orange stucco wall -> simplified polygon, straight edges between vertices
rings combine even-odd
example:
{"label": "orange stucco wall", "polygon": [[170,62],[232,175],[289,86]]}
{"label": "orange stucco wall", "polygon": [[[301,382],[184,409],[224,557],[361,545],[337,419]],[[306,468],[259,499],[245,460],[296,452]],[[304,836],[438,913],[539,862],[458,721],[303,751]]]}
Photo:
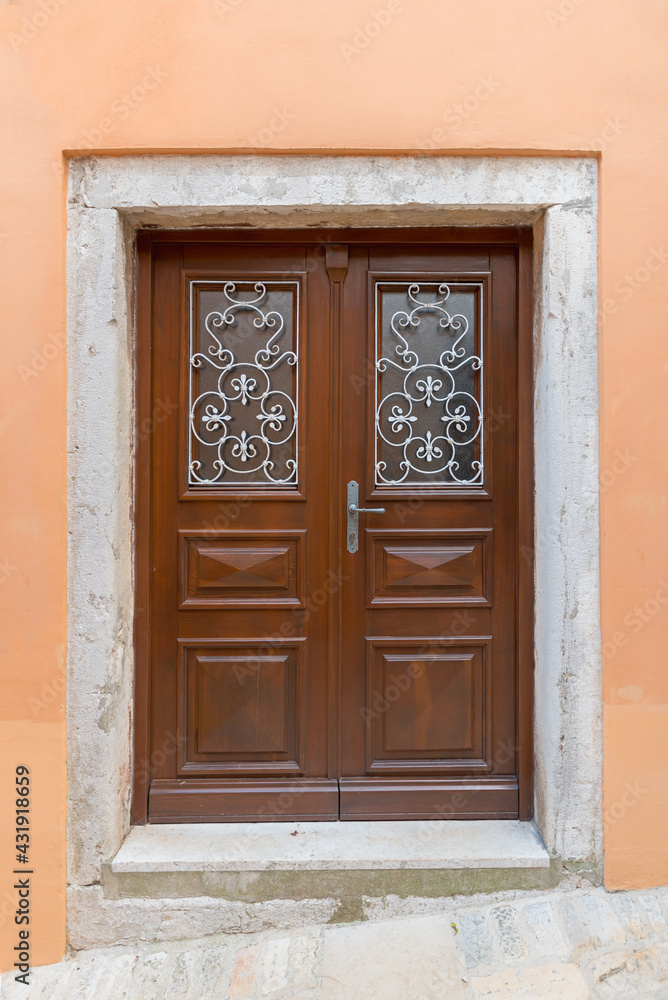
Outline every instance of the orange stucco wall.
{"label": "orange stucco wall", "polygon": [[57,960],[64,947],[65,748],[63,671],[66,617],[65,212],[65,152],[216,151],[238,150],[399,151],[601,152],[601,278],[602,606],[604,647],[606,880],[609,889],[668,883],[668,449],[665,438],[668,421],[668,182],[668,3],[664,0],[343,0],[329,4],[319,0],[114,0],[0,0],[0,302],[2,306],[0,552],[0,744],[0,916],[3,968],[11,965],[14,940],[11,790],[15,765],[28,764],[33,774],[33,945],[36,964]]}

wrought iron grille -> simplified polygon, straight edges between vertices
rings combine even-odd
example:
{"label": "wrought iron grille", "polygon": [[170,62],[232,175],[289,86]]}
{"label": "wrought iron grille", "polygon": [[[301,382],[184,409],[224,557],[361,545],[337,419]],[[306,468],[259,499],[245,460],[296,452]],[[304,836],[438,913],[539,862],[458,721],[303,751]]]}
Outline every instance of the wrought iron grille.
{"label": "wrought iron grille", "polygon": [[235,280],[191,283],[191,311],[189,409],[189,486],[277,487],[296,484],[298,475],[298,375],[299,283],[292,281]]}
{"label": "wrought iron grille", "polygon": [[376,282],[376,383],[375,486],[479,486],[483,483],[482,299],[480,282],[389,282]]}

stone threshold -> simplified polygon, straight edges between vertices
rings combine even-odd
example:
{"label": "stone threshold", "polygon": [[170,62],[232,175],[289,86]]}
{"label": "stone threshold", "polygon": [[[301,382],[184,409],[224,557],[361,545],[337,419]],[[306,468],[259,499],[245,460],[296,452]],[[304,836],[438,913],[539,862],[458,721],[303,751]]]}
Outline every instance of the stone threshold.
{"label": "stone threshold", "polygon": [[551,860],[534,823],[504,820],[462,821],[324,822],[151,825],[133,828],[114,859],[104,866],[102,883],[107,898],[169,898],[207,896],[252,902],[273,899],[319,899],[334,896],[368,896],[401,895],[436,896],[511,889],[551,888],[559,880],[559,866]]}

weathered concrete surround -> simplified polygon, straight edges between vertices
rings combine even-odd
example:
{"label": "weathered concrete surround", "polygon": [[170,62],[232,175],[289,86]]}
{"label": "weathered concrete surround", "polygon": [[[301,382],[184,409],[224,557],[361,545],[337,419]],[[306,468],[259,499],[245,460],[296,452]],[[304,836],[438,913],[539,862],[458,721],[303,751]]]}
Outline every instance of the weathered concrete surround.
{"label": "weathered concrete surround", "polygon": [[365,922],[342,925],[310,923],[288,932],[284,929],[257,934],[221,935],[149,944],[151,928],[145,928],[125,947],[73,953],[60,963],[34,970],[30,987],[15,983],[10,972],[1,977],[0,994],[6,1000],[181,1000],[447,1000],[664,1000],[668,995],[668,890],[606,894],[603,889],[590,887],[549,893],[519,893],[463,900],[367,901]]}
{"label": "weathered concrete surround", "polygon": [[[139,156],[78,159],[71,162],[68,205],[69,549],[68,670],[70,927],[75,939],[99,909],[101,866],[115,855],[128,830],[131,777],[133,531],[134,229],[143,224],[162,226],[447,225],[533,224],[536,233],[534,327],[535,358],[536,592],[535,641],[536,665],[535,734],[536,822],[548,849],[564,858],[601,863],[601,786],[598,469],[597,300],[597,165],[594,159],[534,157],[329,157],[299,156]],[[275,921],[322,917],[323,899],[287,903],[282,917],[277,900],[268,904],[267,919]],[[109,911],[107,944],[118,940]],[[192,900],[191,914],[205,918],[198,901]]]}

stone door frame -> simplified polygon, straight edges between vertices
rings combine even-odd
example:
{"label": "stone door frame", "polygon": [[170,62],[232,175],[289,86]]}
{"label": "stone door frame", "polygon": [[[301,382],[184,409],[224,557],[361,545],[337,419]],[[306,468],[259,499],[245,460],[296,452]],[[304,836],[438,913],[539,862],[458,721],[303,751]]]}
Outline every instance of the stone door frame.
{"label": "stone door frame", "polygon": [[142,155],[74,158],[70,163],[67,211],[68,449],[68,865],[70,886],[82,888],[99,883],[102,864],[112,858],[129,830],[131,770],[149,763],[132,760],[134,552],[133,533],[133,484],[136,233],[137,227],[474,226],[531,225],[534,230],[535,692],[534,726],[535,822],[549,851],[563,858],[600,865],[602,857],[602,774],[599,537],[597,260],[598,163],[595,157],[445,156],[327,156],[295,155]]}

